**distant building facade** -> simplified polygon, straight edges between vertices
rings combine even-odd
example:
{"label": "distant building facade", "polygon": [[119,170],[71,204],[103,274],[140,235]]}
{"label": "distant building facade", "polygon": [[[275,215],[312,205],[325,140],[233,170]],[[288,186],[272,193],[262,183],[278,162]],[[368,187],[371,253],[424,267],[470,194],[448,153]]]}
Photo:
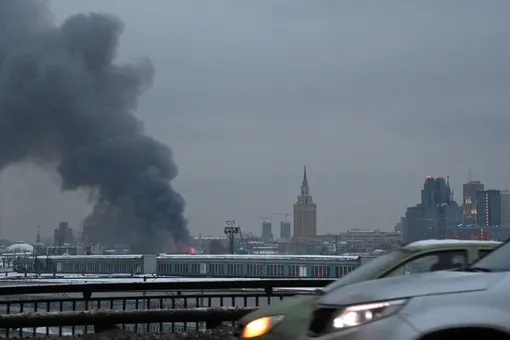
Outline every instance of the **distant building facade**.
{"label": "distant building facade", "polygon": [[462,224],[462,208],[453,199],[453,193],[450,188],[449,179],[445,181],[444,177],[433,178],[427,175],[421,194],[421,203],[412,207],[408,207],[404,221],[403,232],[403,242],[406,243],[427,239],[443,239],[447,238],[447,227],[451,225],[457,225]]}
{"label": "distant building facade", "polygon": [[477,201],[478,197],[477,193],[484,190],[484,184],[479,181],[470,181],[467,183],[463,184],[463,201],[462,205],[463,209],[463,223],[466,225],[472,225],[477,223]]}
{"label": "distant building facade", "polygon": [[287,221],[281,221],[280,224],[280,238],[283,239],[290,239],[292,235],[291,234],[291,223]]}
{"label": "distant building facade", "polygon": [[469,225],[462,225],[460,226],[453,226],[448,229],[448,238],[466,240],[488,240],[505,241],[510,238],[510,226],[491,226]]}
{"label": "distant building facade", "polygon": [[58,228],[54,229],[54,246],[57,246],[61,247],[67,244],[71,244],[75,243],[74,235],[73,233],[73,229],[69,227],[69,226],[68,222],[59,222],[59,224]]}
{"label": "distant building facade", "polygon": [[510,191],[506,190],[490,190],[477,191],[477,224],[483,226],[506,226],[510,225]]}
{"label": "distant building facade", "polygon": [[502,209],[501,210],[501,225],[504,226],[510,226],[510,190],[501,190],[500,192]]}
{"label": "distant building facade", "polygon": [[266,220],[262,222],[262,229],[261,238],[264,239],[271,239],[273,238],[272,227],[272,223],[268,220]]}
{"label": "distant building facade", "polygon": [[399,223],[398,221],[394,227],[394,231],[397,232],[402,232],[405,224],[405,217],[401,217]]}
{"label": "distant building facade", "polygon": [[332,234],[318,235],[317,238],[322,241],[326,241],[333,244],[348,243],[357,244],[361,249],[372,248],[372,249],[379,248],[386,248],[390,246],[397,246],[402,244],[402,234],[398,231],[387,231],[362,229],[352,229],[338,234]]}

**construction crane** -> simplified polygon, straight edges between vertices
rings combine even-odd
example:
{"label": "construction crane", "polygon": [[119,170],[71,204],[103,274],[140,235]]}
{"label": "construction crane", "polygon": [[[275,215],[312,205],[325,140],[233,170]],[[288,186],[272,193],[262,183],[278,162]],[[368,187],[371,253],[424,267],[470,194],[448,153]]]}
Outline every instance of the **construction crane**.
{"label": "construction crane", "polygon": [[288,217],[293,215],[290,213],[274,213],[270,215],[278,215],[283,216],[281,215],[285,216],[285,220],[288,221]]}

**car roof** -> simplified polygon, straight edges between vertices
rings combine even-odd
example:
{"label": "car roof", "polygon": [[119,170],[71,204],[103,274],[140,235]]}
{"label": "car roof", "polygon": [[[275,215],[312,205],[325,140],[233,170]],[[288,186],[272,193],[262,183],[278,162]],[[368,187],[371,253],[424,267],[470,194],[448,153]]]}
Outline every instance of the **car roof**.
{"label": "car roof", "polygon": [[471,247],[485,247],[494,248],[500,245],[503,242],[495,241],[490,241],[468,240],[445,239],[441,240],[433,239],[428,240],[423,240],[410,243],[406,245],[402,246],[402,249],[410,251],[417,251],[444,248]]}

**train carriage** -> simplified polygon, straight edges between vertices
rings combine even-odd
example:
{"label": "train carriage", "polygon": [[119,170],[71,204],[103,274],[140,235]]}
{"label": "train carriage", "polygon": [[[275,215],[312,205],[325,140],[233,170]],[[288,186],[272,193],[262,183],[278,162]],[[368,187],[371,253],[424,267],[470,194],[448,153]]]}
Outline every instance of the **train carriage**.
{"label": "train carriage", "polygon": [[153,255],[63,255],[61,256],[37,256],[20,258],[14,261],[14,269],[18,272],[68,274],[131,274],[133,275],[151,273],[156,273],[157,256]]}
{"label": "train carriage", "polygon": [[287,277],[292,278],[336,278],[344,276],[366,262],[366,258],[358,256],[285,255],[144,255],[65,255],[63,256],[41,256],[20,258],[16,260],[14,269],[19,272],[36,273],[75,274],[94,274],[98,275],[121,274],[139,275],[144,274],[155,274],[159,276],[190,277],[210,277],[283,278]]}
{"label": "train carriage", "polygon": [[332,256],[310,255],[196,255],[192,256],[180,255],[160,255],[157,260],[158,264],[157,272],[159,276],[193,276],[216,277],[294,277],[325,278],[334,278],[341,277],[352,271],[361,265],[361,256]]}

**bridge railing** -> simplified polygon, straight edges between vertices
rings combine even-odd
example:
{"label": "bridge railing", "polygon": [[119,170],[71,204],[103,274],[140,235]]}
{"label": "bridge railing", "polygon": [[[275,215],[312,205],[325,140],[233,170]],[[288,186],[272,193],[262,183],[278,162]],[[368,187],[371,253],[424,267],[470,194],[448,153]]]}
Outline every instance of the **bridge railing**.
{"label": "bridge railing", "polygon": [[[69,335],[84,334],[115,326],[127,330],[139,332],[175,332],[215,327],[227,321],[232,325],[235,320],[256,308],[262,307],[296,294],[308,294],[314,292],[309,288],[320,288],[333,281],[320,279],[256,279],[235,281],[220,280],[197,282],[176,281],[172,282],[108,283],[74,284],[55,284],[0,286],[0,323],[0,329],[5,336],[12,334],[23,336],[45,334]],[[304,290],[294,290],[298,287]]]}

